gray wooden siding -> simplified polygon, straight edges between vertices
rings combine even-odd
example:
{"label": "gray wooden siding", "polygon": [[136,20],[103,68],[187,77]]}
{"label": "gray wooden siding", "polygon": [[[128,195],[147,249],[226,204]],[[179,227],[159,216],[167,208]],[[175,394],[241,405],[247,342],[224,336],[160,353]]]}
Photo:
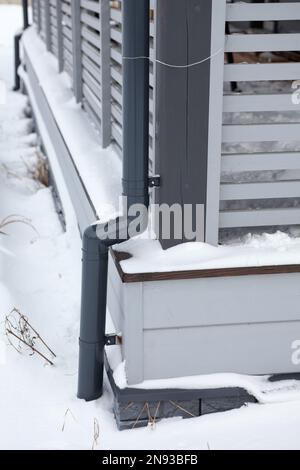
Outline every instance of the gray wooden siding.
{"label": "gray wooden siding", "polygon": [[[299,112],[299,108],[292,101],[291,81],[299,79],[299,63],[289,60],[273,63],[256,63],[246,58],[261,52],[274,52],[288,53],[300,51],[300,33],[294,25],[300,21],[300,1],[269,1],[264,3],[212,0],[213,10],[211,29],[211,71],[208,152],[206,231],[206,241],[214,244],[218,243],[220,230],[243,229],[255,230],[260,227],[272,230],[277,227],[300,225],[299,213],[300,203],[299,191],[300,177],[300,118],[293,121],[276,119],[276,115]],[[33,18],[39,32],[50,51],[57,57],[59,71],[65,70],[71,79],[75,95],[99,133],[104,148],[112,142],[121,157],[123,137],[122,84],[122,1],[96,0],[34,0],[33,5]],[[156,0],[151,0],[150,49],[150,158],[150,172],[155,172],[155,134],[156,114],[155,110],[156,80],[156,20]],[[281,24],[277,31],[255,30],[246,33],[240,26],[255,21],[268,23],[279,20]],[[273,82],[289,84],[283,91],[268,88]],[[238,91],[230,89],[230,84],[238,83]],[[233,54],[233,63],[227,62],[228,54]],[[257,85],[257,81],[265,88],[263,92]],[[231,27],[225,35],[225,24]],[[268,118],[273,114],[270,120],[263,121],[262,116]],[[74,17],[79,11],[79,22]]]}
{"label": "gray wooden siding", "polygon": [[[33,19],[37,26],[39,22],[39,11],[41,16],[41,26],[40,33],[43,40],[47,41],[47,21],[49,25],[48,45],[50,50],[58,59],[60,72],[64,70],[70,76],[77,101],[81,101],[84,109],[101,137],[102,144],[105,148],[112,142],[121,158],[122,156],[123,139],[122,130],[123,126],[122,97],[122,1],[98,0],[51,0],[47,3],[42,0],[35,0],[33,7]],[[150,124],[149,128],[150,142],[150,171],[154,171],[154,108],[155,82],[154,75],[155,65],[151,64],[150,87]],[[151,42],[151,58],[155,55],[155,40],[154,36],[155,26],[155,0],[151,0],[151,22],[150,26]],[[75,17],[79,13],[79,22]]]}
{"label": "gray wooden siding", "polygon": [[125,361],[128,383],[132,385],[146,380],[229,372],[253,375],[283,373],[300,373],[300,367],[292,362],[293,344],[298,338],[300,323],[300,315],[296,308],[300,291],[300,273],[289,274],[251,275],[245,276],[145,282],[139,282],[131,284],[122,283],[115,267],[111,261],[108,292],[108,306],[118,333],[122,333],[123,340],[122,353]]}
{"label": "gray wooden siding", "polygon": [[[271,53],[300,51],[300,34],[288,29],[278,28],[279,32],[265,29],[261,31],[253,30],[247,33],[241,29],[234,30],[237,22],[254,21],[270,22],[280,20],[300,20],[300,2],[279,2],[271,1],[263,3],[248,3],[234,2],[226,4],[226,20],[233,32],[225,36],[225,53],[234,53],[235,63],[225,63],[224,68],[224,77],[225,87],[232,83],[238,83],[238,92],[226,92],[223,99],[223,110],[224,116],[222,133],[223,151],[221,161],[221,173],[232,174],[231,182],[228,178],[221,181],[220,192],[221,211],[219,221],[219,228],[227,228],[267,226],[299,225],[299,206],[293,203],[299,198],[300,191],[299,114],[300,109],[292,101],[292,80],[299,80],[299,63],[286,59],[278,59],[278,63],[256,63],[253,55],[260,52]],[[274,82],[284,81],[283,87],[286,91],[274,92]],[[283,114],[294,112],[289,121]],[[243,61],[237,54],[250,58]],[[239,123],[234,119],[239,112]]]}

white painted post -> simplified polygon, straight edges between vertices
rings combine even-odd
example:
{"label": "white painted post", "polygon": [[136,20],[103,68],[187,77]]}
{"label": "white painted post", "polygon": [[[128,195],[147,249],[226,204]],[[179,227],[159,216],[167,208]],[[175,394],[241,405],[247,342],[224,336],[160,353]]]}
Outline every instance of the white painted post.
{"label": "white painted post", "polygon": [[209,111],[208,159],[207,182],[206,232],[206,242],[216,245],[218,244],[219,222],[221,160],[222,132],[223,92],[224,62],[225,33],[226,15],[226,0],[212,0],[211,48],[210,88]]}

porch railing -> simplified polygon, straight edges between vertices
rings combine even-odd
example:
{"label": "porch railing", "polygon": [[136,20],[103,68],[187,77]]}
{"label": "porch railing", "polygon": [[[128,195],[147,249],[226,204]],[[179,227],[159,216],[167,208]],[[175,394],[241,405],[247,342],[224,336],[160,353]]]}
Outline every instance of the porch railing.
{"label": "porch railing", "polygon": [[[122,125],[123,121],[122,106],[122,0],[33,0],[33,20],[41,37],[45,42],[48,50],[54,54],[58,60],[58,72],[65,71],[70,77],[76,100],[80,102],[100,135],[103,147],[113,144],[120,155],[122,155]],[[151,66],[150,115],[150,147],[151,161],[153,161],[154,145],[153,113],[154,105],[154,81],[153,66]],[[154,22],[155,0],[151,4],[151,55],[154,55]]]}
{"label": "porch railing", "polygon": [[[220,232],[235,229],[251,230],[300,225],[300,119],[290,122],[287,113],[299,111],[292,99],[292,82],[300,79],[299,63],[292,58],[293,54],[300,51],[300,32],[287,29],[292,22],[300,19],[300,1],[281,2],[276,0],[266,2],[211,0],[212,19],[209,27],[201,26],[210,36],[212,58],[205,72],[209,77],[209,103],[199,100],[199,76],[202,81],[200,66],[186,70],[185,87],[175,86],[178,75],[177,69],[169,68],[165,89],[171,82],[174,93],[168,104],[168,131],[171,139],[175,136],[182,141],[182,146],[173,146],[160,153],[161,137],[165,131],[161,126],[160,118],[165,95],[159,79],[163,65],[150,60],[150,171],[154,171],[154,160],[169,158],[158,170],[167,172],[161,176],[164,186],[161,190],[158,202],[201,202],[205,207],[205,240],[214,244],[218,242]],[[112,143],[122,157],[122,132],[124,116],[122,110],[122,0],[33,0],[33,16],[35,25],[46,46],[58,58],[58,72],[64,71],[69,75],[75,95],[100,135],[104,148]],[[203,15],[195,16],[192,9],[198,14],[201,2],[187,0],[191,10],[186,20],[193,23],[194,35],[184,38],[188,45],[187,62],[193,56],[196,62],[201,56],[204,42],[200,39],[196,21],[203,22]],[[156,24],[157,0],[151,0],[150,55],[152,59],[156,57]],[[181,100],[184,130],[173,127],[173,104]],[[259,63],[258,53],[271,52],[288,53],[278,61]],[[201,153],[198,148],[199,132],[204,120],[209,128],[206,147]],[[182,178],[177,185],[170,183],[170,166],[182,165]],[[182,6],[182,0],[166,0],[171,16]],[[270,31],[263,30],[264,21],[285,23],[285,31],[280,27]],[[201,103],[194,110],[197,122],[187,115],[196,101]],[[191,158],[207,159],[204,165],[191,165]],[[183,39],[174,34],[174,45],[168,45],[170,50]],[[245,30],[244,24],[255,26],[256,30]],[[283,81],[285,85],[278,91],[275,84]],[[191,172],[191,168],[199,169],[199,175]],[[187,151],[185,161],[181,150]],[[156,102],[158,88],[160,100]],[[178,25],[182,17],[178,13]],[[164,23],[160,21],[160,27],[165,28]],[[186,34],[185,28],[181,28],[182,34]],[[263,120],[272,114],[271,120]],[[187,201],[182,199],[186,191]],[[186,95],[190,106],[188,111]]]}

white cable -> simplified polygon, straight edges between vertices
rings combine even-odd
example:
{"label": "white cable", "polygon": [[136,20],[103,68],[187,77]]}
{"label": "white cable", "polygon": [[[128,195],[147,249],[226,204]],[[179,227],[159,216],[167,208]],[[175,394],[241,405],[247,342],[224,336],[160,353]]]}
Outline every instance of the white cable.
{"label": "white cable", "polygon": [[150,59],[152,58],[146,56],[134,57],[121,57],[125,60],[135,60],[146,59],[152,62],[155,62],[167,67],[173,68],[184,69],[196,66],[201,64],[207,61],[212,59],[224,51],[223,47],[217,51],[213,54],[200,61],[193,63],[185,65],[176,65],[167,63],[162,61],[158,59]]}

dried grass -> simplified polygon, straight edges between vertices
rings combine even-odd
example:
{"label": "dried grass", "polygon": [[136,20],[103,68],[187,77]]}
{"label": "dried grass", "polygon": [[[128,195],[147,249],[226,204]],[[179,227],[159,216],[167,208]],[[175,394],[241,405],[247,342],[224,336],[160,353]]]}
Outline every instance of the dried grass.
{"label": "dried grass", "polygon": [[64,419],[62,427],[62,432],[64,432],[66,425],[67,416],[70,414],[75,422],[76,421],[77,421],[75,417],[70,408],[68,408],[65,413],[64,415]]}
{"label": "dried grass", "polygon": [[0,234],[4,235],[8,235],[4,230],[4,229],[13,224],[23,224],[28,226],[34,231],[38,234],[37,230],[35,228],[29,219],[26,218],[17,214],[11,214],[0,221]]}
{"label": "dried grass", "polygon": [[29,166],[27,162],[23,159],[23,162],[26,167],[28,176],[29,177],[33,180],[39,183],[45,187],[49,187],[49,168],[47,160],[45,156],[41,151],[42,150],[38,149],[36,151],[37,158],[37,162],[33,167]]}
{"label": "dried grass", "polygon": [[93,439],[92,450],[96,450],[94,449],[98,446],[98,442],[100,434],[100,428],[98,420],[95,417],[94,420],[94,424],[93,435]]}
{"label": "dried grass", "polygon": [[[53,366],[54,365],[53,360],[56,356],[34,327],[29,323],[28,318],[24,315],[15,307],[5,319],[5,333],[10,345],[19,353],[22,354],[28,352],[30,356],[37,355],[46,361],[46,363]],[[48,353],[41,352],[44,348]],[[51,359],[48,356],[50,353]]]}

